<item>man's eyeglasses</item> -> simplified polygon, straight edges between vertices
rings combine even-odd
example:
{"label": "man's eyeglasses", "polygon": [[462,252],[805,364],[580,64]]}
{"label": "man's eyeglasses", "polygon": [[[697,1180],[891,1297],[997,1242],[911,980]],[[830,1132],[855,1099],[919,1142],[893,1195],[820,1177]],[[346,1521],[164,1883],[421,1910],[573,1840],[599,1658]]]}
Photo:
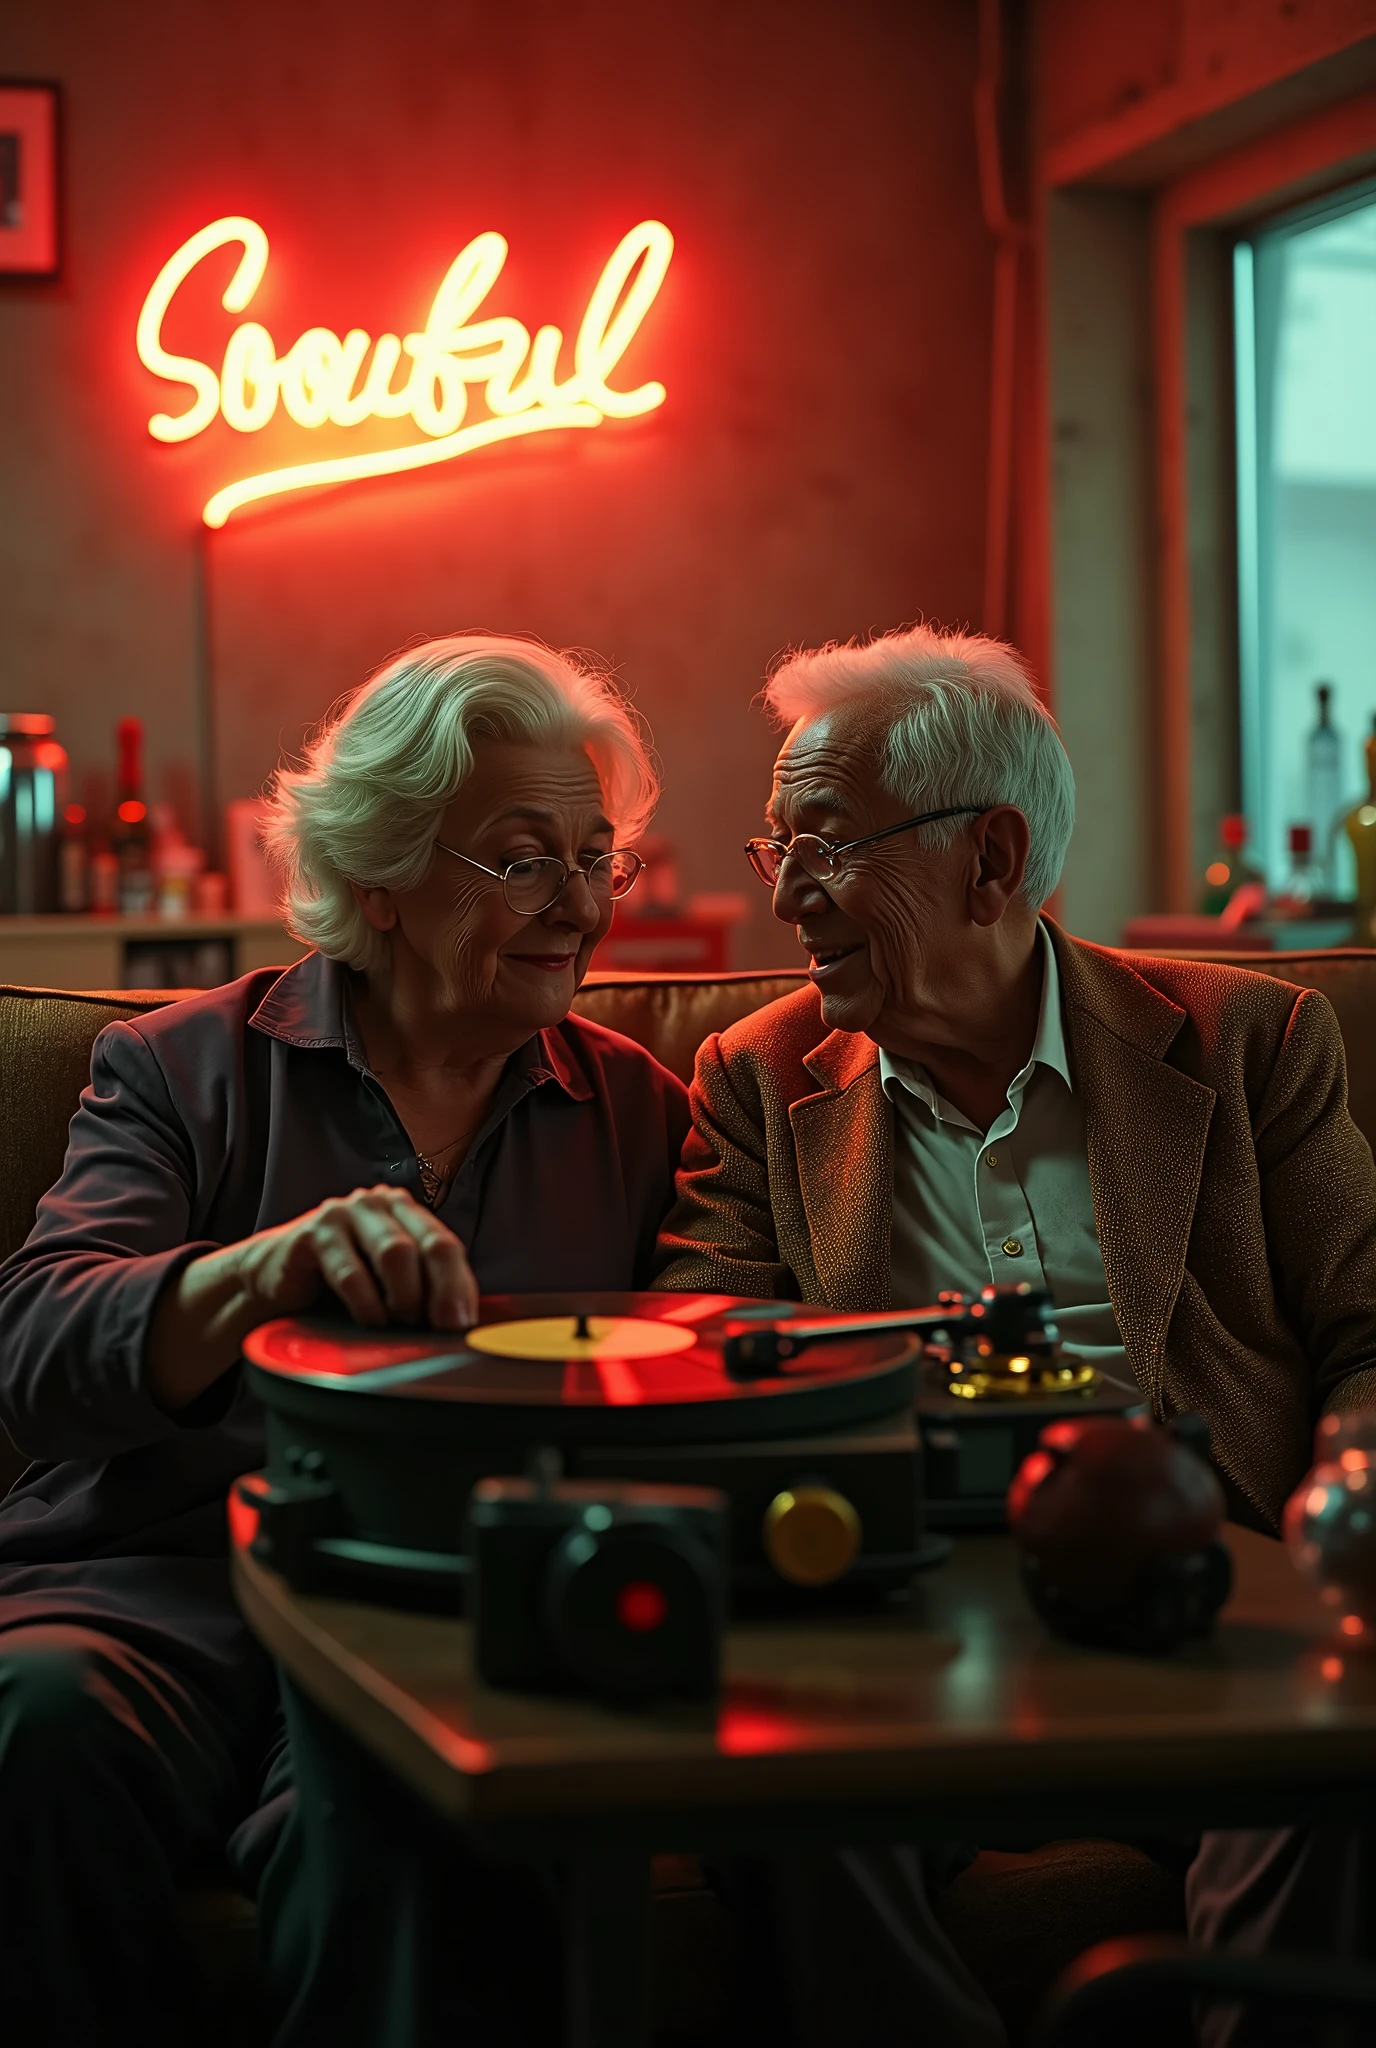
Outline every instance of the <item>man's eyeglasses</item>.
{"label": "man's eyeglasses", "polygon": [[583,877],[596,903],[618,900],[631,891],[645,864],[639,855],[630,849],[615,849],[597,857],[585,867],[571,867],[555,857],[534,857],[512,861],[500,870],[491,868],[436,840],[435,847],[500,882],[507,906],[517,915],[534,916],[551,907],[561,897],[575,873]]}
{"label": "man's eyeglasses", "polygon": [[812,834],[798,834],[787,843],[770,838],[755,838],[746,843],[745,852],[755,873],[767,887],[776,887],[786,858],[795,858],[811,880],[826,888],[844,877],[846,857],[857,850],[913,828],[953,817],[980,814],[992,806],[963,805],[923,813],[868,835],[838,845]]}

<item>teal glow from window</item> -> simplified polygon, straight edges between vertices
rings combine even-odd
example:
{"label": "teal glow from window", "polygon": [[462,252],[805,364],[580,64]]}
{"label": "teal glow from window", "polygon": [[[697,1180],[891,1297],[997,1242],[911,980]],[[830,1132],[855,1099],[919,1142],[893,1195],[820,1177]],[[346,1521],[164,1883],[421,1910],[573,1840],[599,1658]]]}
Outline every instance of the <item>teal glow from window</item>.
{"label": "teal glow from window", "polygon": [[[1242,786],[1255,854],[1275,883],[1288,872],[1288,827],[1308,822],[1319,854],[1330,851],[1329,882],[1349,894],[1352,868],[1340,825],[1346,810],[1367,791],[1363,751],[1376,714],[1376,194],[1368,187],[1260,231],[1236,245],[1234,265]],[[1331,718],[1338,737],[1338,778],[1325,783],[1308,742],[1317,722],[1317,685],[1331,686]]]}

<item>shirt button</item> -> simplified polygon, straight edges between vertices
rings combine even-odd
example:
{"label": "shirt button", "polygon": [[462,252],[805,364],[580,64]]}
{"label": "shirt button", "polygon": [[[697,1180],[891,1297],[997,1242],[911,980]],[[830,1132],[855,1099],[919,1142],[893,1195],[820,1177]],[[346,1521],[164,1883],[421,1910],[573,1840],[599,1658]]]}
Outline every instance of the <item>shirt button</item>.
{"label": "shirt button", "polygon": [[998,1162],[998,1156],[996,1152],[990,1151],[986,1156],[986,1164],[991,1168],[996,1167]]}
{"label": "shirt button", "polygon": [[1002,1248],[1003,1253],[1011,1258],[1021,1257],[1023,1253],[1023,1244],[1015,1238],[1009,1237],[1003,1241]]}

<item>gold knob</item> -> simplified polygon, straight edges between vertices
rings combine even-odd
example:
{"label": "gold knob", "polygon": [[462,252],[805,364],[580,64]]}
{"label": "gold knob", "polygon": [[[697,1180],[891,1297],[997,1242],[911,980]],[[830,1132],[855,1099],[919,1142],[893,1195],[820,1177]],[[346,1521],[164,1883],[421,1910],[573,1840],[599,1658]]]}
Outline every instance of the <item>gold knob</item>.
{"label": "gold knob", "polygon": [[763,1545],[769,1561],[782,1578],[797,1586],[823,1586],[835,1582],[850,1568],[862,1545],[862,1527],[857,1511],[844,1495],[825,1485],[801,1485],[795,1489],[781,1491],[770,1503],[763,1521]]}

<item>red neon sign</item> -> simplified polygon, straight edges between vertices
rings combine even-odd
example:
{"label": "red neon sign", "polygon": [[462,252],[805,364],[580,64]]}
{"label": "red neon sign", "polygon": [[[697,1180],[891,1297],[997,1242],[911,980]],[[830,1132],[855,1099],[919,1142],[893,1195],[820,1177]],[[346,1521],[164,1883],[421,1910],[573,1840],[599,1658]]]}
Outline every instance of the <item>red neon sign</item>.
{"label": "red neon sign", "polygon": [[[149,420],[149,434],[166,443],[185,442],[206,430],[218,416],[242,435],[264,429],[280,406],[302,428],[349,427],[371,418],[410,419],[429,439],[389,449],[308,461],[246,477],[215,492],[203,508],[206,525],[219,528],[239,507],[275,494],[431,466],[501,440],[552,429],[599,426],[605,418],[631,418],[663,405],[666,389],[656,380],[622,392],[607,383],[659,292],[673,251],[673,236],[660,221],[644,221],[623,236],[598,280],[575,340],[572,374],[561,382],[556,372],[564,335],[552,324],[540,327],[533,339],[522,323],[507,316],[475,317],[505,264],[509,244],[495,231],[477,235],[456,257],[436,292],[424,329],[401,337],[353,328],[342,338],[324,326],[307,328],[280,359],[270,332],[256,321],[245,321],[231,332],[219,372],[196,358],[170,353],[161,342],[163,320],[180,286],[203,259],[221,247],[239,243],[243,252],[220,302],[228,312],[244,312],[263,278],[269,245],[262,227],[247,217],[229,215],[194,233],[163,266],[142,305],[135,334],[139,358],[154,375],[193,394],[182,413],[157,412]],[[488,417],[466,424],[470,385],[482,385]],[[411,360],[400,385],[395,381],[404,356]]]}

